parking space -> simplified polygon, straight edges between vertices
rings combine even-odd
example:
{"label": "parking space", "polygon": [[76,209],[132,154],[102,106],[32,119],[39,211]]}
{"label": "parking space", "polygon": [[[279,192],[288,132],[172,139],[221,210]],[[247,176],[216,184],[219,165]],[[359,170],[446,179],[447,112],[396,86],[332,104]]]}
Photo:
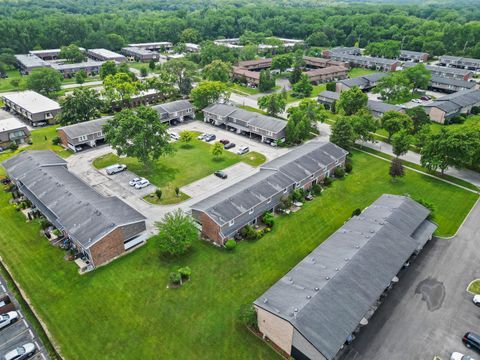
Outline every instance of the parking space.
{"label": "parking space", "polygon": [[13,350],[28,343],[35,345],[35,354],[29,359],[45,360],[49,358],[42,344],[34,332],[31,326],[26,319],[23,314],[18,303],[11,293],[5,287],[3,279],[0,279],[0,299],[7,301],[5,302],[11,301],[11,303],[0,308],[1,313],[12,311],[16,311],[18,315],[18,319],[0,330],[0,355],[2,359],[4,355]]}
{"label": "parking space", "polygon": [[134,179],[140,177],[132,172],[128,170],[112,175],[107,175],[105,168],[98,171],[107,178],[114,182],[122,187],[122,191],[130,194],[133,196],[139,197],[141,198],[155,191],[156,187],[151,184],[143,188],[139,189],[135,188],[134,186],[130,186],[129,182]]}
{"label": "parking space", "polygon": [[217,192],[227,187],[252,174],[257,170],[253,167],[247,164],[241,162],[222,170],[227,175],[227,179],[221,179],[213,174],[199,180],[183,187],[180,190],[191,197],[196,198],[203,197]]}
{"label": "parking space", "polygon": [[198,121],[190,122],[171,127],[170,130],[179,133],[185,130],[198,131],[196,132],[214,134],[216,137],[215,141],[219,141],[224,139],[228,140],[236,145],[234,148],[227,150],[235,153],[240,146],[247,146],[250,150],[264,154],[269,161],[289,151],[289,149],[285,148],[273,147],[257,140],[246,137],[213,125]]}

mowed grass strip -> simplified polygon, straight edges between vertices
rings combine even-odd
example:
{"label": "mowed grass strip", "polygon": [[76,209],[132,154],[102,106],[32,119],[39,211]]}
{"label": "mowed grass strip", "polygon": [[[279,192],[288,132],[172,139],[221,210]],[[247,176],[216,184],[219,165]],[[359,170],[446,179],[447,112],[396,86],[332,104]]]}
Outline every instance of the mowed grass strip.
{"label": "mowed grass strip", "polygon": [[[0,254],[28,295],[67,359],[167,359],[281,359],[278,355],[249,332],[236,320],[239,305],[253,301],[345,222],[354,209],[367,207],[383,193],[406,194],[432,202],[437,209],[438,234],[449,235],[454,233],[477,199],[477,195],[407,169],[405,178],[393,184],[388,174],[388,163],[364,153],[353,152],[353,172],[343,180],[337,180],[318,198],[305,204],[299,212],[283,217],[278,217],[271,233],[256,242],[243,242],[231,253],[198,240],[189,255],[177,260],[160,259],[157,242],[151,241],[134,252],[88,274],[81,276],[77,274],[75,264],[63,261],[63,252],[48,245],[47,240],[41,236],[38,223],[25,223],[25,217],[6,204],[11,195],[0,192]],[[167,289],[168,273],[176,266],[189,265],[193,271],[192,279],[179,289]]]}
{"label": "mowed grass strip", "polygon": [[217,158],[211,154],[212,145],[194,138],[187,145],[179,141],[172,143],[176,151],[173,155],[162,157],[151,166],[145,166],[135,158],[123,157],[121,158],[112,153],[104,155],[94,160],[93,165],[97,168],[103,168],[116,163],[126,164],[129,170],[142,177],[146,178],[153,184],[162,190],[162,196],[161,201],[155,202],[155,199],[147,199],[151,202],[164,205],[176,203],[187,199],[182,196],[176,196],[175,189],[191,183],[209,175],[218,170],[222,170],[239,162],[243,161],[253,166],[257,166],[263,163],[266,159],[264,155],[255,152],[251,152],[240,156],[230,151],[224,150],[221,156]]}

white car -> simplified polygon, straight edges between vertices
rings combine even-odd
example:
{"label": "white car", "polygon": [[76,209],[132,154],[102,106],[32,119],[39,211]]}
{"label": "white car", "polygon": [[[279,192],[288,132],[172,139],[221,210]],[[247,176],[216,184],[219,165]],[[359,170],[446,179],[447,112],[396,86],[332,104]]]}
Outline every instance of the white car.
{"label": "white car", "polygon": [[199,140],[203,140],[204,138],[207,134],[205,133],[203,133],[196,138]]}
{"label": "white car", "polygon": [[480,306],[480,295],[474,295],[473,299],[472,300],[475,305]]}
{"label": "white car", "polygon": [[17,312],[16,311],[12,311],[6,313],[0,314],[0,329],[2,329],[16,322],[19,318],[19,316]]}
{"label": "white car", "polygon": [[106,169],[106,171],[108,175],[112,175],[123,171],[127,169],[127,166],[123,164],[113,164],[115,165],[108,166]]}
{"label": "white car", "polygon": [[32,343],[25,343],[25,344],[14,349],[5,354],[2,358],[2,360],[23,360],[28,358],[34,354],[36,350],[35,345]]}
{"label": "white car", "polygon": [[170,132],[169,134],[171,139],[174,140],[179,140],[180,138],[179,134],[178,134],[175,132]]}
{"label": "white car", "polygon": [[135,178],[129,181],[129,185],[131,186],[135,186],[138,182],[142,180],[143,179],[136,177],[138,178]]}
{"label": "white car", "polygon": [[420,104],[422,103],[422,101],[418,99],[413,99],[412,102]]}
{"label": "white car", "polygon": [[150,185],[150,183],[147,179],[143,178],[134,185],[136,189],[141,189],[146,187]]}
{"label": "white car", "polygon": [[458,352],[453,352],[451,355],[450,360],[473,360],[475,359],[471,357]]}
{"label": "white car", "polygon": [[239,147],[237,151],[235,152],[239,155],[241,155],[249,152],[249,147],[245,146],[240,146],[242,147]]}

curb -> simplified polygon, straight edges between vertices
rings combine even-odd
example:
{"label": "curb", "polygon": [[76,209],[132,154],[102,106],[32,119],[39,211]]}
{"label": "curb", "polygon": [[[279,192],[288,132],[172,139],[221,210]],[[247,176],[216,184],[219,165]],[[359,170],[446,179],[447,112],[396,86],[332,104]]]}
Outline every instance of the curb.
{"label": "curb", "polygon": [[435,236],[438,238],[444,240],[450,240],[455,237],[463,226],[464,224],[470,216],[474,209],[476,208],[480,201],[480,197],[474,204],[456,231],[454,235],[444,237],[440,236]]}
{"label": "curb", "polygon": [[473,295],[479,295],[473,292],[468,290],[469,287],[475,282],[480,281],[480,278],[479,278],[472,280],[468,285],[466,289],[466,293],[467,292]]}

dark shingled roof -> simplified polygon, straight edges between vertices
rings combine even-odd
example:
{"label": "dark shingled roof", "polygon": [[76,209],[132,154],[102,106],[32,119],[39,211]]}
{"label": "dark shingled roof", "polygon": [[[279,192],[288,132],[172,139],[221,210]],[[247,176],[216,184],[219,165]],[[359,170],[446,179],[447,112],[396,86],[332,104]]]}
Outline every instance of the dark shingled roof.
{"label": "dark shingled roof", "polygon": [[335,162],[345,156],[347,152],[332,143],[312,141],[294,149],[287,153],[261,166],[260,171],[233,185],[193,205],[192,209],[206,212],[218,225],[223,225],[279,192],[303,179]]}
{"label": "dark shingled roof", "polygon": [[114,229],[123,225],[144,221],[145,217],[117,197],[104,197],[73,174],[69,172],[66,166],[66,161],[51,151],[25,151],[3,162],[8,174],[20,185],[20,189],[49,220],[57,227],[65,230],[72,239],[87,249]]}
{"label": "dark shingled roof", "polygon": [[388,75],[385,73],[375,73],[367,75],[343,80],[339,81],[346,86],[351,87],[357,86],[361,89],[367,88],[371,86],[379,80]]}
{"label": "dark shingled roof", "polygon": [[421,248],[434,232],[437,226],[428,220],[429,210],[407,197],[394,195],[383,195],[357,217],[353,217],[312,252],[253,303],[259,307],[289,322],[327,359],[333,359],[348,337],[356,328],[408,259],[412,253]]}
{"label": "dark shingled roof", "polygon": [[436,107],[448,113],[457,112],[466,107],[473,106],[478,106],[480,103],[480,89],[469,89],[444,96],[436,99],[429,103],[424,105],[424,107]]}
{"label": "dark shingled roof", "polygon": [[109,116],[108,117],[104,117],[97,119],[75,124],[61,127],[56,130],[63,130],[70,139],[77,138],[84,135],[88,135],[102,131],[103,127],[108,120],[113,117]]}

